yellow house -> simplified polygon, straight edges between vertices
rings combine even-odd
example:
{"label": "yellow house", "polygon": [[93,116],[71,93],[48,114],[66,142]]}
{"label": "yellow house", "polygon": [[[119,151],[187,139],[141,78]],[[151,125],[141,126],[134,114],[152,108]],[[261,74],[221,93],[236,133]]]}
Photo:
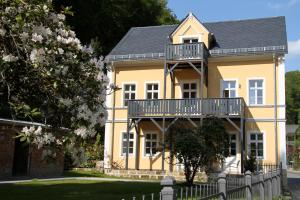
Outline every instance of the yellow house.
{"label": "yellow house", "polygon": [[177,171],[181,170],[181,166],[170,162],[170,152],[166,148],[166,136],[170,126],[179,120],[184,119],[193,126],[197,126],[204,117],[215,116],[221,118],[225,121],[227,131],[230,135],[230,155],[221,166],[222,170],[234,173],[241,173],[243,166],[243,161],[250,153],[263,163],[277,164],[281,163],[286,170],[285,75],[284,57],[287,52],[287,43],[285,17],[279,17],[207,23],[200,22],[191,12],[179,25],[168,25],[131,28],[128,32],[112,51],[107,58],[111,67],[108,73],[111,83],[116,85],[120,89],[107,97],[108,119],[105,128],[105,168],[110,170],[117,169]]}

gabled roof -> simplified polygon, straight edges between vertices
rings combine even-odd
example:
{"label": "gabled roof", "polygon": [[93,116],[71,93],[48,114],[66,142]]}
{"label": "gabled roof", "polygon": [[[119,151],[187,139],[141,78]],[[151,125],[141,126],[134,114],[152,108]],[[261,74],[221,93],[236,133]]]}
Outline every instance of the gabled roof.
{"label": "gabled roof", "polygon": [[[214,34],[215,40],[215,44],[209,49],[211,56],[225,54],[228,52],[236,52],[237,49],[250,49],[254,51],[254,49],[264,50],[268,50],[269,53],[287,53],[287,39],[285,17],[274,17],[270,18],[250,19],[245,20],[203,23],[203,24],[210,32]],[[169,35],[175,30],[178,25],[164,25],[162,26],[136,27],[130,29],[128,32],[110,53],[108,57],[118,60],[123,59],[130,59],[130,55],[137,54],[146,57],[150,56],[159,58],[164,56],[164,52],[165,44],[169,42]]]}
{"label": "gabled roof", "polygon": [[175,31],[176,33],[178,29],[179,30],[182,24],[183,24],[190,18],[194,18],[200,23],[200,27],[201,25],[208,33],[209,31],[210,30],[206,30],[208,29],[204,26],[203,25],[200,21],[194,14],[190,12],[177,26],[170,34],[171,38],[175,33]]}

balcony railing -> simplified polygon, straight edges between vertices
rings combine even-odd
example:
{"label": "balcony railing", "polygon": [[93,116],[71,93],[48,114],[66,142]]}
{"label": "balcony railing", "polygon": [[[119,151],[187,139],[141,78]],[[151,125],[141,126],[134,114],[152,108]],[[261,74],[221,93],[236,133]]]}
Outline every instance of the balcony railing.
{"label": "balcony railing", "polygon": [[208,51],[203,42],[199,42],[201,43],[180,44],[168,44],[166,47],[166,59],[169,60],[196,60],[194,59],[202,60],[207,59]]}
{"label": "balcony railing", "polygon": [[224,117],[228,116],[233,117],[239,117],[243,116],[244,110],[244,102],[243,98],[205,98],[201,99],[167,99],[164,101],[163,99],[149,100],[129,100],[128,105],[128,115],[130,118],[145,117],[162,117],[164,113],[168,117],[172,116],[175,117],[188,116],[192,117],[211,116],[220,116]]}

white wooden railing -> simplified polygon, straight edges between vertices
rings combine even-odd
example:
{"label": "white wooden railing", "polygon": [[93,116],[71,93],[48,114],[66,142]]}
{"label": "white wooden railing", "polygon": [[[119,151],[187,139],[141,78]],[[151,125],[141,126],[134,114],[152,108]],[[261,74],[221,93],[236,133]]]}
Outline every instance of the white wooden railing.
{"label": "white wooden railing", "polygon": [[128,115],[130,118],[135,117],[160,116],[164,114],[167,116],[199,116],[204,115],[223,116],[227,115],[234,116],[239,116],[243,115],[244,107],[244,100],[241,98],[203,98],[202,100],[197,98],[198,99],[166,99],[136,100],[128,100]]}

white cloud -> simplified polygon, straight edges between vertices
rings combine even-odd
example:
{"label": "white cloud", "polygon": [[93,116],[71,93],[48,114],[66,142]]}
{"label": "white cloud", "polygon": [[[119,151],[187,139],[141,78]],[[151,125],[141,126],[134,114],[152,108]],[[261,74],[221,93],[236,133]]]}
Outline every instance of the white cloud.
{"label": "white cloud", "polygon": [[268,4],[267,4],[269,8],[276,10],[286,9],[291,7],[295,5],[295,4],[299,2],[299,0],[288,0],[283,3],[280,3],[268,2]]}
{"label": "white cloud", "polygon": [[300,39],[299,39],[295,41],[289,41],[288,44],[288,48],[289,54],[287,54],[291,57],[298,56],[300,56]]}

